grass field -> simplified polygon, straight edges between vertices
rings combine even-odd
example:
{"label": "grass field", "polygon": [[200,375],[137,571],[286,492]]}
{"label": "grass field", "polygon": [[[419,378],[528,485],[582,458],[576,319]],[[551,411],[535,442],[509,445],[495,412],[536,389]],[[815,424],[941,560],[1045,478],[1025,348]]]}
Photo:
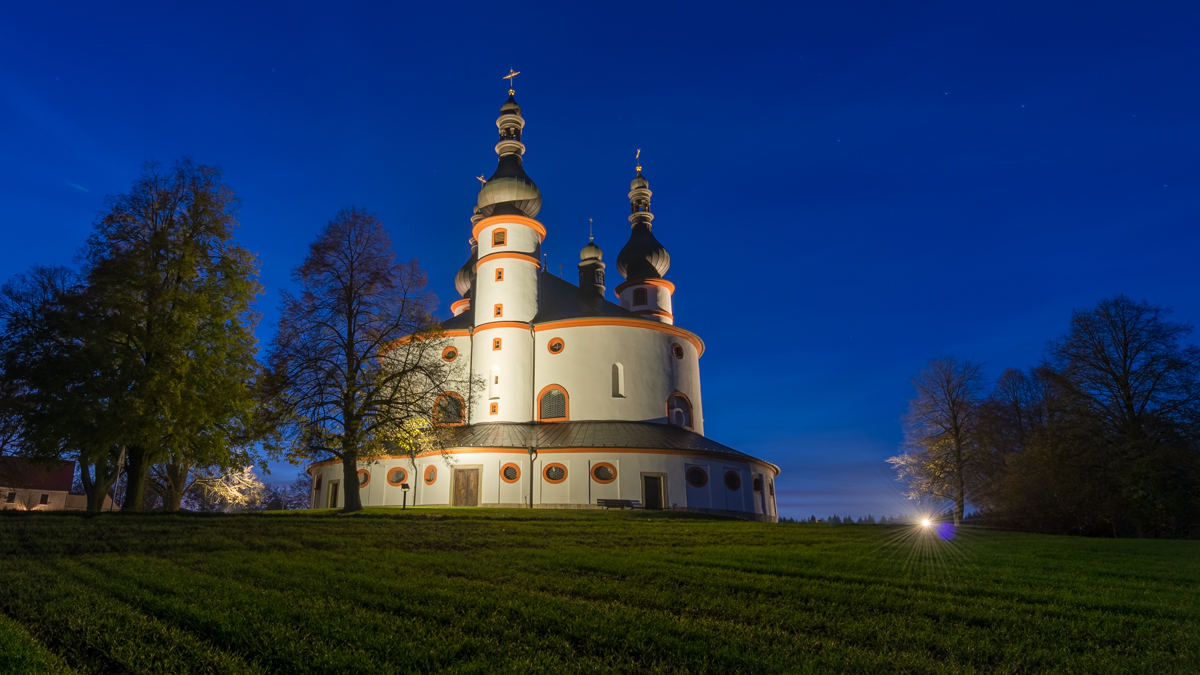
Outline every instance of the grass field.
{"label": "grass field", "polygon": [[327,512],[208,516],[102,516],[23,514],[0,517],[0,673],[101,673],[606,672],[959,672],[1200,673],[1200,542],[1077,539],[965,530],[948,544],[901,526],[770,525],[652,513],[412,509],[345,516]]}

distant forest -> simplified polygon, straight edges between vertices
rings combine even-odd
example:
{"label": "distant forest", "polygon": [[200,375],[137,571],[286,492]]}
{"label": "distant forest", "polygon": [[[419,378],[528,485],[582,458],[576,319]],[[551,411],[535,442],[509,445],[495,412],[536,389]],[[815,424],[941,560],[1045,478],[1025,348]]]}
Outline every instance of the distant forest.
{"label": "distant forest", "polygon": [[1067,334],[1050,343],[1042,363],[1026,370],[1008,369],[989,387],[977,363],[950,357],[934,358],[913,380],[914,394],[904,419],[906,439],[903,454],[889,459],[912,497],[953,502],[955,521],[960,521],[968,504],[982,512],[973,522],[1038,533],[1117,537],[1200,537],[1200,349],[1184,342],[1193,331],[1190,325],[1170,321],[1170,308],[1134,301],[1122,295],[1101,302],[1091,309],[1073,312]]}

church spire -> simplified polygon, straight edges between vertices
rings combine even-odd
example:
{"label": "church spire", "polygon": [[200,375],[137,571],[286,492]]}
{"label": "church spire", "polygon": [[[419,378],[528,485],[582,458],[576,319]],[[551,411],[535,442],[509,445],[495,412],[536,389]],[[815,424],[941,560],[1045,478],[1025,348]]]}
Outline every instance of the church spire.
{"label": "church spire", "polygon": [[508,99],[501,107],[496,123],[499,133],[499,141],[494,148],[499,157],[497,169],[490,178],[485,181],[478,196],[477,207],[484,217],[495,215],[515,215],[534,218],[541,209],[541,196],[536,184],[527,176],[523,168],[523,157],[526,147],[521,140],[525,123],[520,105],[515,101],[515,91],[512,87],[513,78],[520,73],[510,69],[510,73],[504,77],[510,84]]}
{"label": "church spire", "polygon": [[[631,235],[629,241],[617,256],[617,271],[630,280],[661,278],[669,269],[670,257],[665,248],[655,238],[652,232],[651,192],[648,181],[642,174],[640,160],[636,168],[636,175],[630,185],[629,197],[631,204]],[[636,159],[640,159],[640,148]]]}

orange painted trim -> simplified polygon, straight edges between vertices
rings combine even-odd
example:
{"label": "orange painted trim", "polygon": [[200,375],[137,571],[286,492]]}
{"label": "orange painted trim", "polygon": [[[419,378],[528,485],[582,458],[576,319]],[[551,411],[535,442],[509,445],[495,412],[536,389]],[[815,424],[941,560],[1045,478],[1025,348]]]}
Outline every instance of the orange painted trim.
{"label": "orange painted trim", "polygon": [[[366,470],[359,470],[356,476],[359,482],[359,489],[363,488],[369,485],[371,478],[370,471]],[[365,475],[366,479],[367,480],[363,481],[363,476]]]}
{"label": "orange painted trim", "polygon": [[[492,244],[493,247],[500,246],[508,246],[507,228],[497,228],[491,232]],[[500,234],[502,241],[497,242],[497,234]]]}
{"label": "orange painted trim", "polygon": [[426,485],[431,485],[435,483],[437,479],[437,470],[436,466],[427,466],[423,474],[423,478]]}
{"label": "orange painted trim", "polygon": [[492,343],[492,351],[498,351],[502,349],[502,338],[496,337],[498,338],[493,338]]}
{"label": "orange painted trim", "polygon": [[496,268],[495,273],[495,281],[500,282],[504,280],[503,274],[504,272],[504,268]]}
{"label": "orange painted trim", "polygon": [[[442,357],[444,361],[450,362],[454,361],[458,356],[458,350],[455,346],[450,346],[443,349],[442,353]],[[447,355],[452,352],[454,353],[451,357]]]}
{"label": "orange painted trim", "polygon": [[[776,478],[780,473],[780,468],[774,464],[748,456],[743,458],[724,453],[699,450],[688,450],[645,448],[601,447],[579,447],[577,448],[539,448],[537,452],[553,454],[557,453],[566,454],[591,453],[600,454],[652,454],[703,457],[725,460],[727,462],[741,462],[769,470]],[[476,448],[456,447],[419,453],[413,457],[406,455],[383,455],[359,461],[374,461],[390,459],[408,459],[457,454],[482,454],[505,453],[525,456],[528,450],[523,448],[475,447]],[[311,475],[314,470],[341,463],[341,459],[336,458],[315,463],[307,467],[306,471]]]}
{"label": "orange painted trim", "polygon": [[594,326],[620,326],[642,328],[662,332],[686,339],[694,345],[699,355],[704,353],[704,343],[699,337],[689,331],[672,325],[646,319],[613,318],[596,318],[568,319],[535,324],[534,331],[554,330],[568,328]]}
{"label": "orange painted trim", "polygon": [[[547,482],[553,484],[559,484],[563,482],[567,479],[569,473],[567,467],[560,463],[555,462],[547,464],[543,467],[543,479]],[[557,480],[550,479],[547,475],[548,470],[554,467],[560,467],[563,471],[563,476],[561,479]]]}
{"label": "orange painted trim", "polygon": [[662,310],[645,309],[641,310],[629,310],[638,315],[646,315],[659,316],[673,319],[673,314]]}
{"label": "orange painted trim", "polygon": [[646,279],[642,280],[628,280],[615,287],[614,292],[619,296],[622,291],[627,288],[638,285],[647,285],[664,287],[673,295],[675,288],[674,284],[664,279]]}
{"label": "orange painted trim", "polygon": [[489,404],[489,415],[498,415],[498,403],[493,402]]}
{"label": "orange painted trim", "polygon": [[[423,340],[442,339],[452,337],[463,337],[470,336],[470,330],[455,330],[443,331],[432,334],[418,336],[414,339]],[[380,356],[382,356],[392,349],[407,344],[413,340],[415,336],[405,336],[390,343],[381,349]]]}
{"label": "orange painted trim", "polygon": [[503,318],[503,303],[496,303],[494,306],[494,310],[493,317],[496,318]]}
{"label": "orange painted trim", "polygon": [[528,330],[529,324],[524,322],[504,321],[499,322],[492,322],[481,324],[475,328],[475,334],[485,330],[497,328],[516,328]]}
{"label": "orange painted trim", "polygon": [[462,414],[461,422],[453,423],[448,423],[435,421],[435,426],[463,426],[466,421],[466,407],[465,402],[462,396],[456,392],[448,391],[438,396],[435,400],[434,408],[435,418],[440,408],[440,403],[442,399],[448,396],[454,397],[460,402]]}
{"label": "orange painted trim", "polygon": [[[386,477],[388,484],[394,487],[398,487],[407,481],[408,477],[408,471],[402,467],[394,467],[388,470]],[[398,472],[402,473],[401,477],[398,481],[394,481],[393,477]]]}
{"label": "orange painted trim", "polygon": [[546,235],[546,229],[541,223],[531,218],[521,216],[505,215],[493,216],[483,219],[474,225],[472,232],[473,237],[479,240],[481,232],[487,228],[496,225],[523,225],[531,228],[538,232],[540,239],[544,239]]}
{"label": "orange painted trim", "polygon": [[[562,422],[569,421],[570,417],[569,406],[569,395],[566,389],[560,385],[552,384],[543,388],[538,394],[536,399],[537,403],[537,421],[542,422]],[[551,390],[557,390],[563,393],[565,401],[565,416],[561,418],[551,418],[545,419],[541,418],[541,402],[543,397]]]}
{"label": "orange painted trim", "polygon": [[[617,470],[615,466],[608,462],[597,462],[591,466],[590,475],[593,480],[600,484],[609,484],[615,481],[617,477]],[[612,473],[612,478],[605,480],[599,479],[595,474],[596,469],[600,467],[608,467]]]}
{"label": "orange painted trim", "polygon": [[463,311],[469,309],[470,303],[470,298],[464,298],[451,303],[451,310],[456,316],[459,312],[459,308],[462,308]]}
{"label": "orange painted trim", "polygon": [[[510,484],[517,483],[521,477],[521,467],[515,463],[510,462],[500,466],[500,477],[503,482]],[[516,477],[511,480],[505,477],[504,472],[507,467],[513,467],[516,471]]]}
{"label": "orange painted trim", "polygon": [[[692,430],[694,429],[694,407],[688,397],[680,391],[676,391],[668,397],[665,403],[666,418],[670,426],[676,426]],[[670,399],[676,396],[682,397],[687,406],[688,417],[692,419],[693,426],[676,425],[671,420]]]}
{"label": "orange painted trim", "polygon": [[[551,354],[556,355],[563,353],[565,350],[565,342],[561,338],[555,337],[550,340],[547,345],[547,349]],[[559,347],[556,352],[553,348],[557,344]]]}
{"label": "orange painted trim", "polygon": [[683,360],[685,353],[682,346],[677,343],[673,343],[671,349],[672,355],[679,360]]}
{"label": "orange painted trim", "polygon": [[487,255],[478,260],[475,268],[477,273],[482,264],[499,259],[513,259],[528,262],[540,268],[540,261],[535,257],[529,254],[513,252],[499,252]]}

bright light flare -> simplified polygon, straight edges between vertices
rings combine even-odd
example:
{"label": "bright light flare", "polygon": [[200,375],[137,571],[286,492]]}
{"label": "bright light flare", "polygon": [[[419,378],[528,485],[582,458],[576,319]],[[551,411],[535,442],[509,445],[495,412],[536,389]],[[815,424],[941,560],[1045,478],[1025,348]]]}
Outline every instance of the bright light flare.
{"label": "bright light flare", "polygon": [[921,521],[921,526],[927,528],[931,526],[932,524],[931,520],[927,519],[925,519]]}

